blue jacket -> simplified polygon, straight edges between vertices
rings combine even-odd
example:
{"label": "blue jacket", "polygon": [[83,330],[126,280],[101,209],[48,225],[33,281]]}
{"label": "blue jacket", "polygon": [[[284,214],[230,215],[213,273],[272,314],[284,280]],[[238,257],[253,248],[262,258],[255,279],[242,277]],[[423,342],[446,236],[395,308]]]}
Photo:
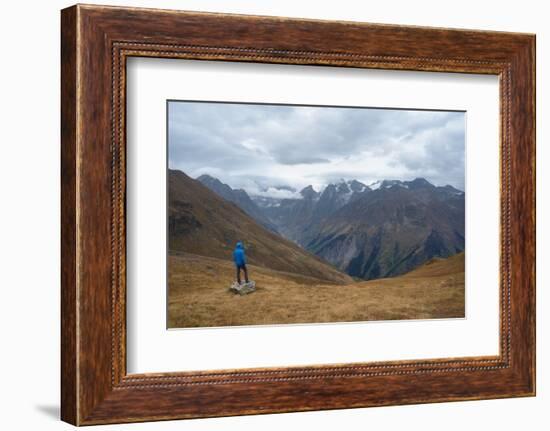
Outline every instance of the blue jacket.
{"label": "blue jacket", "polygon": [[246,264],[246,258],[245,253],[242,242],[237,242],[236,247],[233,252],[233,259],[236,266],[241,266]]}

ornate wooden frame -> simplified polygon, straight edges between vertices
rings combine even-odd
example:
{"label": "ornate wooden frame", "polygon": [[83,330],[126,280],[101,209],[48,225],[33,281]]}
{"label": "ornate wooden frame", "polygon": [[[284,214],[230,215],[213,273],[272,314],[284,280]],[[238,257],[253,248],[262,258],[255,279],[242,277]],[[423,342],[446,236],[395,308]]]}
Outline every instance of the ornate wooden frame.
{"label": "ornate wooden frame", "polygon": [[[62,151],[62,326],[61,419],[76,425],[374,406],[535,395],[535,35],[414,27],[204,13],[77,5],[62,11],[61,41],[62,53]],[[252,62],[494,74],[500,76],[501,136],[501,306],[500,355],[493,357],[467,357],[417,361],[343,364],[320,366],[147,374],[126,374],[125,339],[125,67],[128,56],[138,56]]]}

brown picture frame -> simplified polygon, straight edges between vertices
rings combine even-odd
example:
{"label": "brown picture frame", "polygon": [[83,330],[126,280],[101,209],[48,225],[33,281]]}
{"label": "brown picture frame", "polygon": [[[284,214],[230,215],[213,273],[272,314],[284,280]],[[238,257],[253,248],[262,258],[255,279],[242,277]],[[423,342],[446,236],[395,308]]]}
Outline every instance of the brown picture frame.
{"label": "brown picture frame", "polygon": [[[61,11],[61,170],[62,279],[61,284],[61,419],[72,424],[81,425],[405,404],[527,396],[535,395],[535,36],[530,34],[399,26],[161,10],[77,5]],[[125,269],[125,83],[125,66],[128,56],[137,56],[405,70],[492,74],[500,77],[500,104],[501,204],[500,230],[500,354],[495,356],[255,369],[144,374],[126,374]]]}

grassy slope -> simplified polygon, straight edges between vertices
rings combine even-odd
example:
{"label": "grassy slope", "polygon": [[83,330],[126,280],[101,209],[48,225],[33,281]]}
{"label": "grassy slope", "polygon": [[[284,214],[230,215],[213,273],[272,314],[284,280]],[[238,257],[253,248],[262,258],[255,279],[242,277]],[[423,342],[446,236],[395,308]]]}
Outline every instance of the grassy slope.
{"label": "grassy slope", "polygon": [[316,278],[249,265],[250,277],[257,282],[257,292],[242,297],[228,292],[229,283],[234,279],[234,267],[229,261],[184,253],[170,256],[169,272],[169,327],[191,327],[336,322],[378,320],[464,317],[464,252],[446,259],[434,259],[421,267],[403,276],[344,285],[331,284]]}

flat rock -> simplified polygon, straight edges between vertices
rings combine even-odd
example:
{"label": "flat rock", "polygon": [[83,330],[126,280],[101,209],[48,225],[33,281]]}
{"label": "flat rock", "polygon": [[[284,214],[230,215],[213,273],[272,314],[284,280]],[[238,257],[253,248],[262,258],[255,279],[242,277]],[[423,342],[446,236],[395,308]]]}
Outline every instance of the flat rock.
{"label": "flat rock", "polygon": [[255,291],[256,290],[254,281],[250,281],[246,283],[244,283],[238,284],[240,283],[235,282],[230,286],[229,290],[234,293],[237,294],[243,295],[251,293]]}

